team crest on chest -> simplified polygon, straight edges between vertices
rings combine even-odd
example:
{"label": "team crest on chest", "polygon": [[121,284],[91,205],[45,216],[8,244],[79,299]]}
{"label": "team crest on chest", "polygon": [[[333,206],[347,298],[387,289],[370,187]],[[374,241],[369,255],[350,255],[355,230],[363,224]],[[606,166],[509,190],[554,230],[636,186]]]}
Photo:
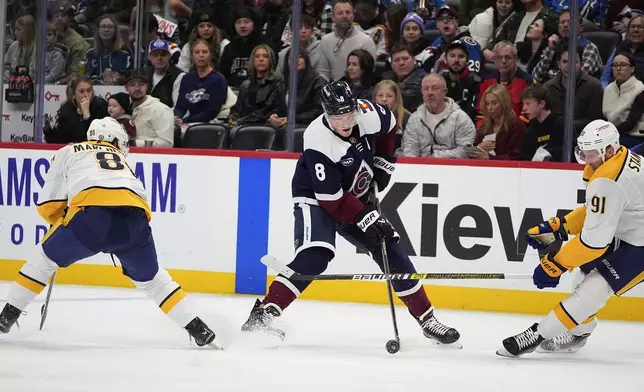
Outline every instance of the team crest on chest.
{"label": "team crest on chest", "polygon": [[357,171],[354,177],[353,182],[351,186],[351,191],[355,196],[360,197],[367,193],[370,187],[373,177],[373,172],[371,168],[365,161],[361,161],[360,166]]}

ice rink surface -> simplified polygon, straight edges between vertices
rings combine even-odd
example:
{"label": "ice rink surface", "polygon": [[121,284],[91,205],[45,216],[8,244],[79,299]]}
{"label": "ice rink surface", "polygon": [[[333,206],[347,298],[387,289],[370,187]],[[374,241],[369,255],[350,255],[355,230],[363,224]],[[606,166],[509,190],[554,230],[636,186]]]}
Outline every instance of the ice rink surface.
{"label": "ice rink surface", "polygon": [[[575,354],[534,354],[518,359],[508,359],[496,356],[495,351],[502,339],[528,328],[539,317],[437,310],[439,319],[461,331],[463,350],[432,347],[422,335],[418,326],[404,308],[398,308],[402,350],[394,356],[385,351],[385,343],[393,334],[387,306],[379,306],[301,301],[292,305],[276,325],[286,331],[287,339],[279,346],[270,338],[247,338],[238,331],[252,307],[255,297],[239,296],[189,295],[188,299],[226,347],[224,351],[196,347],[190,342],[187,334],[164,315],[153,302],[135,290],[55,286],[45,330],[38,332],[40,310],[44,295],[38,298],[21,318],[21,329],[0,337],[0,392],[118,392],[251,391],[255,392],[370,391],[414,392],[419,391],[536,391],[640,391],[644,381],[644,324],[603,321],[582,352]],[[6,298],[10,284],[1,283],[0,298]]]}

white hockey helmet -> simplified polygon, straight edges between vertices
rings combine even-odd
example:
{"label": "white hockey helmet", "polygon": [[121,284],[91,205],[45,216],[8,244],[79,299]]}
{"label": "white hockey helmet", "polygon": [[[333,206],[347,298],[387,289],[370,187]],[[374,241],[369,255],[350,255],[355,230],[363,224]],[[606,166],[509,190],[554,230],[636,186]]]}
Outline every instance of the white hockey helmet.
{"label": "white hockey helmet", "polygon": [[121,124],[116,120],[110,117],[104,117],[106,118],[92,120],[87,132],[87,140],[92,141],[101,141],[109,143],[123,152],[124,155],[127,155],[129,151],[129,136]]}
{"label": "white hockey helmet", "polygon": [[577,139],[577,145],[575,149],[575,156],[577,161],[582,164],[587,164],[595,161],[600,158],[602,162],[605,160],[605,154],[609,146],[613,146],[615,152],[620,146],[619,140],[620,136],[618,130],[612,123],[604,120],[594,120],[587,125],[582,131],[580,135]]}

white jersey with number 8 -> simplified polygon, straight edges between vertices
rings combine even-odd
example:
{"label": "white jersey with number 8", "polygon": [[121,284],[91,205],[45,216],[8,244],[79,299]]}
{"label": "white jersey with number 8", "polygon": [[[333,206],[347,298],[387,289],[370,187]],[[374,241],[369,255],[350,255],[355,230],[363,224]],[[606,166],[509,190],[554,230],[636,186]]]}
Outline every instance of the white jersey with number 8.
{"label": "white jersey with number 8", "polygon": [[89,141],[65,146],[56,153],[46,177],[43,190],[39,195],[37,206],[38,211],[43,218],[51,224],[66,216],[65,209],[77,209],[88,206],[129,206],[143,208],[150,219],[150,211],[144,186],[129,167],[122,152],[107,142]]}

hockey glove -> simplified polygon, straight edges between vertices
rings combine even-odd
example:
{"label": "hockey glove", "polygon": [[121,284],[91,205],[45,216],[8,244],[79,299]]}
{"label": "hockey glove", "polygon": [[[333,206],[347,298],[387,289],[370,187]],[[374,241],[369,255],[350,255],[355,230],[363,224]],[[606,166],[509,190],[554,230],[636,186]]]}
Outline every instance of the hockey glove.
{"label": "hockey glove", "polygon": [[546,248],[556,241],[568,241],[568,232],[567,232],[565,219],[557,217],[553,217],[548,220],[541,223],[540,224],[529,229],[525,235],[525,239],[528,245],[535,249],[541,250]]}
{"label": "hockey glove", "polygon": [[366,235],[370,239],[377,241],[380,241],[383,237],[388,242],[393,239],[397,239],[398,237],[392,225],[387,221],[385,217],[380,215],[372,206],[367,206],[356,216],[356,224]]}
{"label": "hockey glove", "polygon": [[558,286],[562,274],[568,270],[560,264],[554,261],[554,255],[547,253],[541,260],[539,265],[535,269],[533,276],[533,282],[538,289],[550,288],[554,288]]}
{"label": "hockey glove", "polygon": [[395,157],[383,158],[385,157],[374,156],[373,160],[374,172],[374,180],[378,186],[378,190],[381,191],[388,187],[391,177],[391,176],[395,170],[395,165],[396,159]]}

